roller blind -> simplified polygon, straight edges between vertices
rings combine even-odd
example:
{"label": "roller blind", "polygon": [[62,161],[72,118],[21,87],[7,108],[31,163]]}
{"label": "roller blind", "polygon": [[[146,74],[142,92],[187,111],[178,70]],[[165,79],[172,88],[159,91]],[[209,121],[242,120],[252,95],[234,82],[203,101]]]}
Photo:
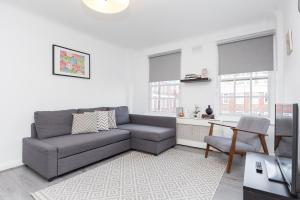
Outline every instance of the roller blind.
{"label": "roller blind", "polygon": [[181,52],[176,51],[178,52],[167,53],[151,56],[149,58],[149,81],[152,82],[157,82],[175,80],[179,80],[180,78],[181,55]]}
{"label": "roller blind", "polygon": [[251,72],[266,71],[272,71],[274,67],[273,50],[273,35],[269,35],[265,36],[257,37],[254,38],[231,42],[220,44],[218,45],[219,61],[219,75]]}

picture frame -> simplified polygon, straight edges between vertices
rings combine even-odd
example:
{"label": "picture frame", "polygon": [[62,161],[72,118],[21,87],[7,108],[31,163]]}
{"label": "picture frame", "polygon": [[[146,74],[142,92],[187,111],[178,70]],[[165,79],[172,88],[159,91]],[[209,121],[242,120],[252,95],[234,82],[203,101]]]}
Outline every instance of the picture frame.
{"label": "picture frame", "polygon": [[53,44],[52,47],[52,62],[53,60],[52,69],[52,74],[54,75],[72,77],[78,78],[89,79],[91,78],[90,59],[90,54],[80,51],[61,46],[59,45]]}
{"label": "picture frame", "polygon": [[286,41],[287,55],[291,55],[293,51],[293,39],[292,30],[288,30],[287,34],[286,35]]}

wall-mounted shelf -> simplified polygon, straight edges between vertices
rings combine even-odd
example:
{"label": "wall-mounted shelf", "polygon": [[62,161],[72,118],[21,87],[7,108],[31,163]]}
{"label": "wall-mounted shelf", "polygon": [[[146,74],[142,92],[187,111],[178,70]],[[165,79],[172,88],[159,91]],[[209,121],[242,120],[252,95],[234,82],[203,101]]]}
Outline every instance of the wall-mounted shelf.
{"label": "wall-mounted shelf", "polygon": [[179,81],[182,82],[187,83],[194,82],[209,82],[212,80],[209,78],[196,78],[194,79],[184,79]]}

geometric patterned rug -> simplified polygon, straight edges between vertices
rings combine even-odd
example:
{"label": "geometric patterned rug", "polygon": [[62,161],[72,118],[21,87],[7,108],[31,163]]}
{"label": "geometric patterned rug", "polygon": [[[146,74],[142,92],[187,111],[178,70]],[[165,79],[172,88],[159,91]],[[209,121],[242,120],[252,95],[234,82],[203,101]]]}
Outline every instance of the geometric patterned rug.
{"label": "geometric patterned rug", "polygon": [[164,199],[181,200],[185,199],[206,200],[211,200],[214,195],[222,177],[225,169],[225,163],[220,159],[205,159],[203,154],[179,150],[173,148],[157,156],[140,152],[132,151],[110,162],[49,187],[31,194],[34,199],[39,200],[149,200],[160,200]]}

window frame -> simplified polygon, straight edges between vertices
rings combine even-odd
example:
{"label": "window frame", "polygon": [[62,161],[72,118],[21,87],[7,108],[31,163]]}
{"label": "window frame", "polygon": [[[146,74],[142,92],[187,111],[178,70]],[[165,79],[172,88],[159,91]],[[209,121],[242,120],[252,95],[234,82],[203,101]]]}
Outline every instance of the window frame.
{"label": "window frame", "polygon": [[[219,100],[218,98],[219,104],[219,112],[220,116],[231,116],[235,117],[243,115],[261,116],[269,118],[271,117],[272,110],[271,107],[272,98],[271,100],[272,95],[271,84],[272,80],[272,76],[271,72],[267,71],[260,71],[263,72],[267,72],[267,76],[261,76],[253,77],[256,72],[240,73],[241,74],[250,74],[250,76],[246,77],[237,77],[235,76],[239,74],[227,74],[233,76],[232,78],[221,78],[222,75],[219,76],[219,85],[218,83],[219,91]],[[233,113],[223,113],[221,109],[222,107],[223,97],[222,99],[221,83],[226,81],[230,82],[234,81],[234,93],[233,97],[234,101],[234,105],[236,106],[236,98],[239,96],[236,96],[236,82],[239,81],[245,81],[247,80],[251,81],[250,82],[250,92],[249,101],[250,99],[249,106],[249,113],[237,113],[236,111]],[[253,107],[252,102],[253,104],[253,98],[257,97],[258,96],[253,96],[252,92],[253,90],[253,80],[264,80],[267,79],[268,87],[268,95],[266,96],[268,99],[268,114],[266,115],[253,113]],[[264,97],[264,102],[266,102],[265,99]]]}
{"label": "window frame", "polygon": [[[152,110],[152,83],[162,83],[166,82],[166,84],[159,86],[178,86],[179,88],[178,96],[179,97],[175,98],[177,101],[178,106],[177,104],[176,108],[177,107],[180,105],[181,94],[180,96],[181,88],[180,80],[171,80],[169,81],[151,82],[148,83],[148,88],[149,86],[148,93],[148,102],[149,100],[148,107],[148,113],[155,115],[170,116],[176,116],[176,111],[174,112],[169,112],[157,111],[157,112]],[[159,96],[158,99],[162,99],[160,97],[160,91],[161,87],[158,87],[158,92]],[[172,99],[174,98],[163,98],[166,99]],[[169,82],[173,82],[175,83],[167,83]],[[176,81],[176,83],[174,82]]]}

